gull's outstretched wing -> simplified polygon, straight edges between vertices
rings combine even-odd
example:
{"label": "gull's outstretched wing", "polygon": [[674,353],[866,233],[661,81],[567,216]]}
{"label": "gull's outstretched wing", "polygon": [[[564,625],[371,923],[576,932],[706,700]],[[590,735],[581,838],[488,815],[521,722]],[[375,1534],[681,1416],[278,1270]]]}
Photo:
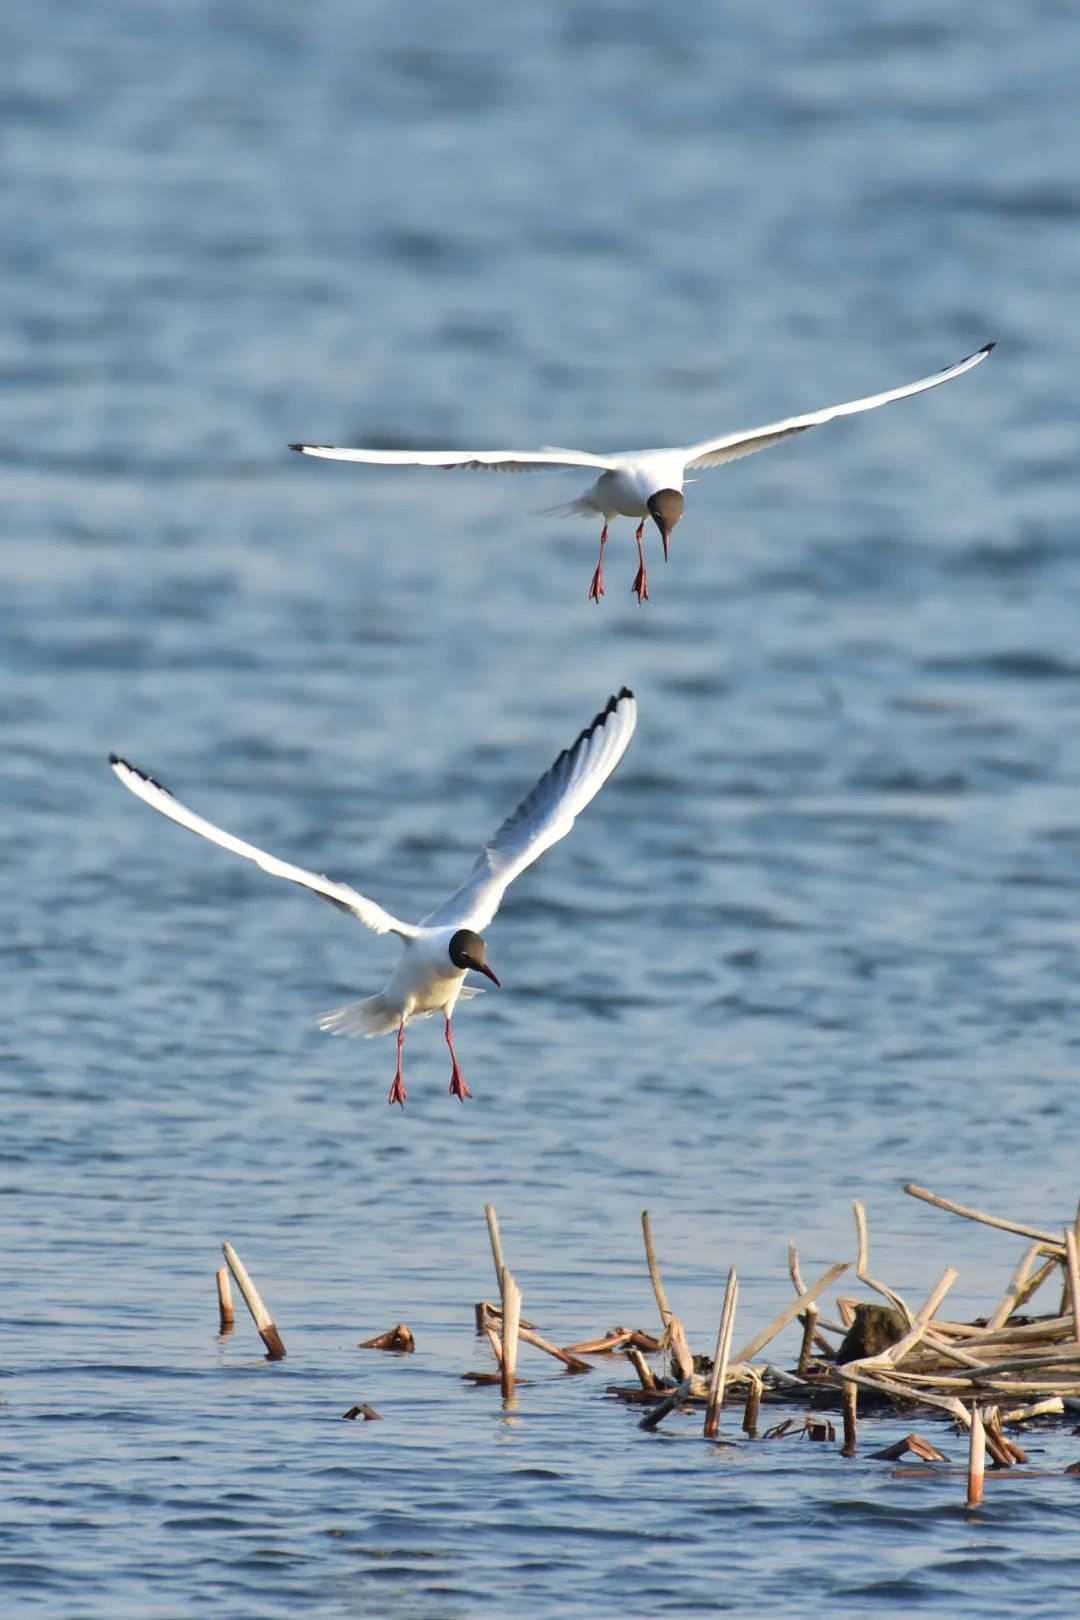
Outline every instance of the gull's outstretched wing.
{"label": "gull's outstretched wing", "polygon": [[415,938],[417,928],[394,917],[376,903],[346,885],[287,863],[229,834],[190,810],[154,779],[114,754],[109,754],[109,762],[120,781],[134,794],[160,813],[211,842],[254,862],[266,872],[305,887],[341,909],[352,914],[376,933],[394,933],[405,939]]}
{"label": "gull's outstretched wing", "polygon": [[715,467],[770,447],[790,437],[836,418],[861,413],[933,389],[978,365],[996,345],[989,342],[983,348],[954,365],[932,375],[898,388],[750,430],[730,434],[691,446],[686,451],[686,470]]}
{"label": "gull's outstretched wing", "polygon": [[610,459],[577,450],[546,447],[536,451],[413,451],[352,448],[295,443],[288,448],[309,455],[330,459],[379,465],[435,467],[445,469],[479,469],[497,472],[511,473],[580,467],[606,470],[611,464]]}
{"label": "gull's outstretched wing", "polygon": [[486,844],[465,882],[443,905],[422,920],[425,927],[453,926],[481,930],[492,920],[508,885],[546,850],[569,832],[578,813],[589,803],[615,769],[631,739],[637,720],[637,705],[632,693],[624,687],[550,768]]}

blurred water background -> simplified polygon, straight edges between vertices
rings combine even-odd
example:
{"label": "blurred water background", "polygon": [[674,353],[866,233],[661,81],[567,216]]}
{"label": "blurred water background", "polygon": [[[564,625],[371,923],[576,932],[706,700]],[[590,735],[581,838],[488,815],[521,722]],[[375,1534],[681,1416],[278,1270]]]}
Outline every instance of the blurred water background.
{"label": "blurred water background", "polygon": [[[185,6],[9,0],[0,14],[2,645],[3,1050],[0,1581],[13,1613],[50,1616],[934,1613],[1069,1613],[1080,1568],[1074,1479],[996,1486],[977,1521],[963,1519],[961,1483],[893,1481],[886,1465],[784,1441],[718,1454],[681,1424],[652,1439],[602,1396],[605,1374],[568,1380],[537,1365],[513,1415],[458,1376],[478,1364],[470,1304],[493,1289],[481,1206],[494,1200],[529,1316],[562,1342],[655,1316],[640,1252],[639,1210],[651,1207],[669,1291],[697,1349],[712,1348],[726,1267],[741,1272],[740,1338],[785,1303],[788,1237],[809,1274],[853,1253],[850,1200],[868,1202],[874,1271],[916,1296],[955,1263],[954,1315],[990,1304],[1022,1247],[904,1199],[903,1178],[1046,1225],[1075,1209],[1080,927],[1080,557],[1076,542],[1080,251],[1074,6],[836,0],[830,7],[686,4],[191,0]],[[489,939],[504,988],[461,1010],[457,1044],[476,1102],[455,1104],[438,1023],[410,1031],[407,1114],[386,1108],[394,1045],[325,1039],[312,1016],[383,983],[396,947],[159,820],[121,792],[104,759],[118,748],[223,825],[415,916],[451,887],[520,792],[622,682],[638,692],[642,724],[624,767],[565,842],[515,887]],[[535,516],[583,481],[367,471],[290,457],[287,440],[602,448],[688,441],[905,382],[995,338],[991,361],[950,387],[700,478],[646,610],[632,600],[632,526],[615,528],[602,608],[586,602],[596,529]],[[228,1236],[262,1284],[291,1354],[268,1367],[246,1322],[218,1344],[211,1275]],[[355,1341],[403,1318],[419,1341],[408,1361],[358,1353]],[[1077,1442],[1047,1437],[1032,1453],[1060,1468]],[[383,1423],[341,1423],[354,1401],[372,1401]]]}

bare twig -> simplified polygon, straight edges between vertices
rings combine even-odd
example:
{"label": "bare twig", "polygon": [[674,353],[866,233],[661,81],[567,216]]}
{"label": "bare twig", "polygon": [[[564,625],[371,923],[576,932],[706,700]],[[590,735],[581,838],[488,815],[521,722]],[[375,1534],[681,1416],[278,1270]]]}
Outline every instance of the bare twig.
{"label": "bare twig", "polygon": [[501,1275],[505,1264],[503,1255],[497,1214],[492,1204],[485,1204],[485,1214],[497,1280],[501,1280]]}

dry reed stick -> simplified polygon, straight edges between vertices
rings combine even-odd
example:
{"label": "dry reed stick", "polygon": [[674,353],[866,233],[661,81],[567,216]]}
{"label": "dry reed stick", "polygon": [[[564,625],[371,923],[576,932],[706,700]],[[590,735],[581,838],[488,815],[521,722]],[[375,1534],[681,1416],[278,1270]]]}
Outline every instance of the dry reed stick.
{"label": "dry reed stick", "polygon": [[224,1257],[249,1310],[257,1330],[268,1352],[268,1360],[285,1359],[286,1351],[279,1333],[251,1279],[231,1244],[225,1241],[222,1246]]}
{"label": "dry reed stick", "polygon": [[851,1262],[839,1262],[832,1266],[803,1293],[767,1325],[734,1359],[738,1362],[748,1362],[798,1315],[826,1291],[849,1266]]}
{"label": "dry reed stick", "polygon": [[666,1335],[672,1315],[661,1280],[653,1242],[649,1212],[642,1211],[642,1226],[647,1264],[665,1335]]}
{"label": "dry reed stick", "polygon": [[521,1292],[508,1268],[504,1264],[500,1276],[500,1288],[502,1303],[502,1341],[501,1388],[503,1399],[508,1400],[514,1395],[520,1316]]}
{"label": "dry reed stick", "polygon": [[1076,1341],[1080,1344],[1080,1258],[1075,1229],[1067,1226],[1064,1231],[1067,1261],[1066,1267],[1072,1317],[1073,1335]]}
{"label": "dry reed stick", "polygon": [[1037,1240],[1053,1249],[1060,1255],[1063,1251],[1063,1245],[1056,1235],[1034,1227],[987,1214],[944,1198],[914,1183],[906,1183],[903,1190],[910,1195],[943,1210],[985,1225],[1008,1231]]}
{"label": "dry reed stick", "polygon": [[228,1269],[223,1267],[217,1270],[216,1275],[217,1294],[219,1310],[219,1333],[224,1336],[234,1331],[235,1315]]}
{"label": "dry reed stick", "polygon": [[501,1280],[501,1274],[505,1264],[503,1255],[497,1215],[494,1206],[490,1203],[485,1205],[485,1214],[497,1280]]}
{"label": "dry reed stick", "polygon": [[719,1432],[719,1413],[723,1400],[739,1287],[736,1271],[731,1267],[728,1275],[710,1383],[703,1433],[706,1439],[716,1439]]}
{"label": "dry reed stick", "polygon": [[639,1428],[652,1431],[690,1393],[692,1380],[687,1377],[663,1400],[647,1414],[639,1423]]}
{"label": "dry reed stick", "polygon": [[1033,1244],[1023,1255],[1010,1279],[1003,1297],[987,1320],[986,1326],[989,1331],[1001,1327],[1016,1308],[1021,1293],[1033,1266],[1041,1251],[1040,1244]]}
{"label": "dry reed stick", "polygon": [[909,1328],[913,1325],[914,1318],[908,1306],[901,1296],[887,1286],[879,1282],[868,1274],[868,1242],[865,1210],[858,1200],[853,1205],[858,1242],[858,1257],[856,1267],[856,1274],[860,1281],[889,1300],[892,1305],[900,1312]]}
{"label": "dry reed stick", "polygon": [[544,1338],[519,1318],[518,1333],[519,1340],[538,1348],[559,1361],[570,1371],[578,1374],[587,1373],[593,1370],[590,1364],[559,1348]]}
{"label": "dry reed stick", "polygon": [[909,1331],[901,1340],[889,1347],[881,1358],[894,1366],[922,1340],[938,1307],[957,1279],[958,1273],[950,1267],[945,1271],[912,1323]]}
{"label": "dry reed stick", "polygon": [[975,1508],[981,1504],[984,1494],[985,1452],[985,1438],[983,1421],[979,1410],[977,1406],[972,1408],[971,1420],[969,1455],[967,1478],[967,1508]]}
{"label": "dry reed stick", "polygon": [[693,1371],[693,1357],[681,1322],[675,1315],[669,1315],[667,1329],[667,1333],[672,1371],[678,1380],[692,1376]]}

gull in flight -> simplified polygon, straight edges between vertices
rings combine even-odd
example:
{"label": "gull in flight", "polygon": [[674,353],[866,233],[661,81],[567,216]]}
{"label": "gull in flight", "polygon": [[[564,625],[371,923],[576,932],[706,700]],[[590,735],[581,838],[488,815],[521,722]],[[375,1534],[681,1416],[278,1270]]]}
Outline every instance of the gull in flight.
{"label": "gull in flight", "polygon": [[396,933],[406,948],[383,992],[324,1014],[318,1026],[331,1034],[377,1036],[397,1031],[397,1070],[387,1101],[404,1106],[403,1051],[405,1027],[412,1018],[442,1012],[453,1066],[450,1093],[462,1100],[472,1096],[461,1073],[453,1043],[452,1014],[457,1001],[479,993],[463,984],[469,969],[500,985],[489,963],[483,931],[496,915],[507,886],[545,851],[569,832],[578,813],[590,802],[620,762],[636,727],[637,709],[633,694],[624,687],[556,760],[485,845],[461,887],[417,925],[400,920],[351,887],[285,862],[224,831],[187,808],[157,781],[115,754],[108,756],[115,774],[132,793],[178,824],[255,863],[265,871],[301,885],[356,918],[377,934]]}
{"label": "gull in flight", "polygon": [[610,520],[619,515],[640,519],[636,532],[639,566],[631,589],[642,603],[649,597],[643,542],[645,522],[651,517],[659,530],[667,560],[671,533],[684,511],[683,485],[686,474],[734,461],[839,417],[856,414],[930,390],[963,374],[986,358],[995,345],[989,342],[982,349],[940,372],[895,389],[748,430],[728,434],[686,447],[600,454],[548,447],[535,451],[396,451],[294,443],[289,448],[316,457],[374,464],[478,469],[516,473],[557,469],[589,468],[598,471],[597,479],[577,500],[548,509],[548,515],[602,517],[599,558],[588,596],[597,603],[604,593],[603,564]]}

